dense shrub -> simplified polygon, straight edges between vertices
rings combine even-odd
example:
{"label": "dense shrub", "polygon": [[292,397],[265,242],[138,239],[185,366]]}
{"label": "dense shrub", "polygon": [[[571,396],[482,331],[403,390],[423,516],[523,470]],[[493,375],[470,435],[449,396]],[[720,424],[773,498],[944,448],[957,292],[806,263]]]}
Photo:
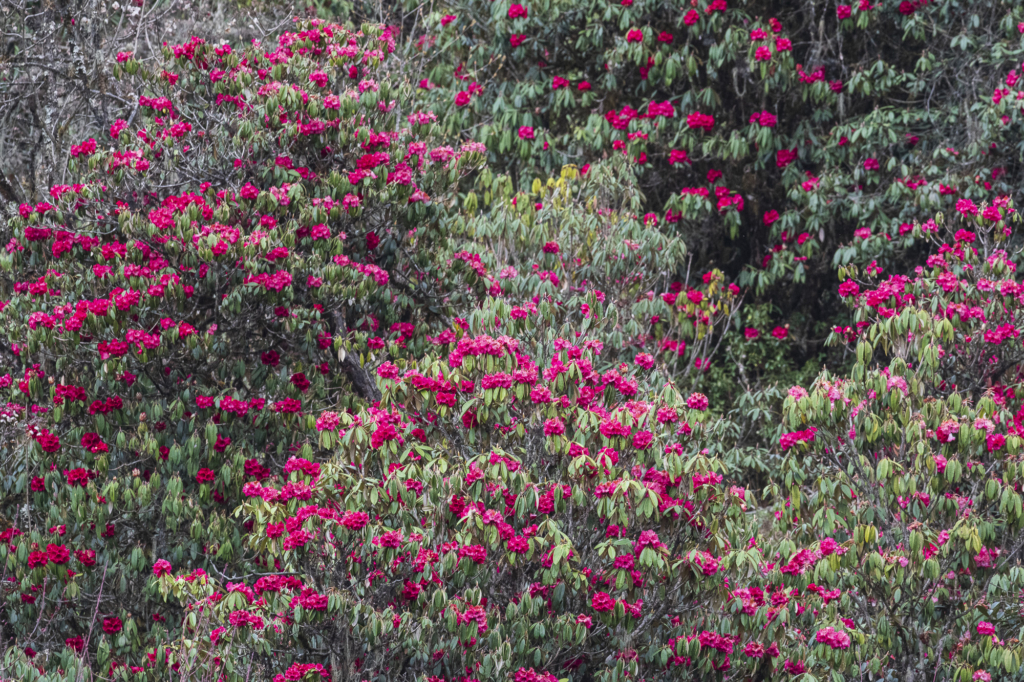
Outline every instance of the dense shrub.
{"label": "dense shrub", "polygon": [[[354,34],[340,27],[309,24],[283,35],[277,45],[240,53],[197,40],[167,48],[165,61],[147,68],[128,56],[116,68],[139,87],[139,111],[132,126],[120,119],[110,127],[115,147],[89,139],[74,147],[72,170],[82,183],[53,187],[51,201],[22,206],[2,263],[15,280],[2,316],[21,370],[3,381],[12,393],[7,417],[29,427],[31,437],[5,452],[3,508],[9,613],[4,634],[53,657],[67,645],[105,672],[113,663],[143,666],[146,653],[176,637],[183,616],[148,598],[151,567],[157,559],[247,575],[257,558],[244,551],[245,528],[230,517],[245,478],[273,473],[304,445],[290,438],[293,422],[307,422],[311,401],[345,408],[377,391],[358,361],[370,335],[378,338],[440,285],[451,291],[476,274],[469,268],[416,270],[415,259],[447,243],[436,219],[462,176],[479,167],[482,155],[472,146],[456,151],[431,134],[432,114],[397,110],[384,65],[391,47],[387,33]],[[101,632],[99,624],[109,617],[123,626]],[[401,241],[420,242],[406,259]]]}
{"label": "dense shrub", "polygon": [[679,4],[660,0],[503,2],[446,0],[433,4],[433,12],[406,49],[431,67],[420,97],[453,111],[449,126],[467,128],[492,151],[493,159],[525,182],[565,163],[623,154],[635,162],[647,200],[645,210],[672,224],[702,262],[714,263],[771,298],[778,320],[794,322],[793,333],[810,340],[825,336],[813,322],[835,318],[834,265],[907,264],[906,250],[915,245],[910,227],[965,198],[980,202],[1015,193],[1020,185],[1017,91],[1021,53],[1021,8],[1002,2],[862,2],[840,3],[701,0]]}
{"label": "dense shrub", "polygon": [[[756,496],[723,480],[706,447],[719,435],[700,393],[684,398],[669,386],[659,392],[641,356],[630,374],[591,374],[600,345],[562,331],[547,343],[521,326],[502,342],[473,327],[441,357],[379,366],[380,406],[353,416],[322,417],[319,446],[344,453],[323,467],[300,465],[283,485],[248,484],[242,514],[257,521],[249,542],[306,581],[272,578],[218,600],[223,585],[162,578],[161,588],[186,600],[212,600],[209,617],[238,659],[290,643],[348,670],[351,655],[377,674],[488,679],[673,677],[681,673],[736,678],[800,677],[989,680],[1019,670],[1022,574],[1014,559],[1021,547],[1020,422],[1024,409],[1013,388],[1021,363],[1018,283],[1004,246],[1012,210],[1003,202],[982,209],[964,201],[944,243],[912,277],[848,280],[839,289],[856,309],[857,330],[837,331],[835,342],[856,344],[857,363],[847,378],[823,373],[809,390],[793,386],[785,403],[784,478],[764,491],[775,521],[756,514]],[[293,609],[292,629],[259,628],[255,638],[246,625],[271,619],[288,603]],[[918,238],[938,237],[939,227],[932,220],[915,228]],[[296,663],[285,672],[295,675],[317,671]],[[485,305],[483,321],[501,312]]]}
{"label": "dense shrub", "polygon": [[[1011,56],[1012,20],[994,20],[999,5],[977,4],[991,31],[932,4],[838,9],[835,39],[816,13],[787,33],[752,6],[748,15],[720,1],[693,9],[602,4],[599,19],[583,21],[585,8],[488,6],[486,27],[459,15],[420,15],[439,39],[419,41],[421,26],[351,28],[303,20],[271,42],[236,46],[194,38],[147,59],[125,52],[110,69],[133,98],[101,136],[72,146],[66,183],[14,211],[4,238],[1,323],[8,340],[0,496],[1,675],[17,679],[550,680],[829,678],[987,680],[1020,668],[1024,578],[1017,564],[1021,543],[1021,300],[1010,185],[964,184],[961,174],[999,162],[1007,94],[973,108],[947,97],[919,120],[942,124],[910,145],[889,141],[888,104],[922,86],[894,74],[926,23],[990,41],[984,64],[966,53],[918,76],[929,88],[955,72],[988,75]],[[831,88],[789,58],[824,60],[829,48],[854,70],[843,88]],[[794,304],[801,318],[730,278],[779,295],[783,274],[806,286],[789,291],[848,306]],[[722,169],[720,205],[669,185]],[[784,229],[787,245],[757,275],[738,266]],[[762,232],[744,230],[752,204],[789,200]],[[764,91],[756,124],[728,120],[746,107],[742,82]],[[916,172],[959,185],[954,196],[895,181]],[[514,62],[551,39],[545,65],[515,72]],[[843,248],[851,222],[892,228]],[[591,90],[545,79],[572,62]],[[711,86],[733,64],[736,101]],[[791,50],[760,44],[759,30],[791,40]],[[869,80],[864,60],[871,49],[884,60]],[[828,334],[830,351],[818,351],[807,330]],[[652,117],[621,110],[639,96]],[[687,40],[655,40],[671,24]],[[804,188],[796,164],[821,179]],[[865,168],[852,148],[886,164]],[[834,261],[842,281],[822,287]],[[525,36],[514,49],[501,31]]]}
{"label": "dense shrub", "polygon": [[[193,676],[190,604],[162,603],[152,577],[171,568],[240,581],[268,572],[270,556],[249,542],[255,519],[234,517],[245,484],[289,475],[298,460],[315,470],[331,448],[316,437],[325,409],[344,415],[383,396],[364,364],[379,365],[382,355],[417,363],[454,345],[468,329],[497,324],[536,334],[541,359],[554,355],[550,328],[572,319],[600,345],[613,344],[594,369],[633,398],[640,389],[626,371],[612,369],[628,359],[673,378],[677,364],[711,356],[735,309],[736,292],[714,271],[687,288],[673,276],[683,268],[683,244],[638,219],[629,173],[618,163],[566,170],[550,182],[514,196],[507,178],[491,177],[477,143],[448,147],[432,114],[398,105],[411,99],[390,75],[392,34],[369,26],[360,34],[314,21],[281,36],[276,46],[235,50],[196,39],[166,49],[164,61],[145,65],[125,54],[115,71],[142,92],[132,125],[119,118],[108,131],[114,146],[90,139],[74,145],[70,169],[78,183],[52,187],[50,201],[20,206],[1,265],[14,278],[1,314],[19,372],[2,380],[11,394],[5,417],[30,438],[13,435],[4,454],[5,635],[50,669],[84,666],[107,672],[187,667]],[[258,672],[323,652],[316,640],[303,649],[255,660]]]}
{"label": "dense shrub", "polygon": [[809,391],[794,386],[785,402],[786,432],[779,443],[788,456],[774,491],[776,528],[786,538],[780,546],[782,570],[821,585],[815,590],[826,602],[835,601],[824,613],[867,635],[860,652],[874,670],[888,658],[904,679],[951,677],[979,680],[1018,672],[1022,653],[1018,637],[1024,612],[1018,556],[1021,546],[1021,455],[1024,406],[1018,392],[1021,368],[1021,289],[1011,255],[1005,248],[1018,217],[1004,200],[983,208],[961,199],[949,227],[930,221],[915,227],[915,237],[932,240],[937,249],[910,275],[844,280],[838,291],[855,309],[855,329],[837,330],[832,340],[855,346],[856,362],[848,377],[823,372]]}

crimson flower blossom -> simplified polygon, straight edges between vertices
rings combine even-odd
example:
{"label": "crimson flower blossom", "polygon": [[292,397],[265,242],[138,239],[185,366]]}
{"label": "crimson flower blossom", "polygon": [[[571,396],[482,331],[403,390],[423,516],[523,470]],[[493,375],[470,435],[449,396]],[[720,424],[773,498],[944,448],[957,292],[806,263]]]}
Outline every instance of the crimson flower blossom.
{"label": "crimson flower blossom", "polygon": [[712,115],[703,114],[700,112],[694,112],[687,117],[687,124],[690,129],[702,129],[706,132],[710,132],[714,126],[715,121]]}
{"label": "crimson flower blossom", "polygon": [[782,149],[777,151],[776,156],[776,163],[778,168],[784,168],[793,162],[797,158],[798,154],[797,149],[793,148],[792,150],[788,149]]}
{"label": "crimson flower blossom", "polygon": [[687,408],[700,411],[706,411],[709,406],[709,400],[703,393],[692,393],[687,400]]}
{"label": "crimson flower blossom", "polygon": [[615,606],[616,601],[605,592],[596,592],[592,598],[592,606],[596,612],[607,612],[613,610]]}
{"label": "crimson flower blossom", "polygon": [[46,552],[47,559],[52,563],[60,565],[68,563],[71,555],[67,547],[63,545],[48,544]]}
{"label": "crimson flower blossom", "polygon": [[668,160],[670,165],[674,165],[678,163],[690,163],[687,152],[684,150],[671,150],[669,154],[669,158]]}
{"label": "crimson flower blossom", "polygon": [[841,297],[845,298],[858,295],[859,291],[859,285],[852,280],[847,280],[840,284],[838,292]]}
{"label": "crimson flower blossom", "polygon": [[563,422],[557,418],[552,418],[545,421],[543,429],[545,436],[560,435],[565,434],[565,426]]}

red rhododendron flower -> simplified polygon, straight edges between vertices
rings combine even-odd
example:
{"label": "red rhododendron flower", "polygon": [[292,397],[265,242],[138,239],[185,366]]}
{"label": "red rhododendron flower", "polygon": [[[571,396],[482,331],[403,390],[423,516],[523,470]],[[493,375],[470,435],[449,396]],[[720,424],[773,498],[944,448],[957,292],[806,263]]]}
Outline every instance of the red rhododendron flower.
{"label": "red rhododendron flower", "polygon": [[858,295],[859,291],[859,285],[852,280],[846,280],[840,284],[838,291],[839,295],[844,298]]}
{"label": "red rhododendron flower", "polygon": [[54,564],[66,564],[70,559],[71,554],[69,549],[63,545],[48,544],[46,552],[47,559]]}
{"label": "red rhododendron flower", "polygon": [[52,453],[58,451],[60,446],[60,442],[57,436],[47,431],[43,430],[36,436],[36,440],[40,445],[43,451],[47,453]]}
{"label": "red rhododendron flower", "polygon": [[702,129],[706,132],[710,132],[714,126],[715,121],[713,117],[699,112],[694,112],[687,117],[687,125],[692,129]]}
{"label": "red rhododendron flower", "polygon": [[606,592],[596,592],[592,598],[592,606],[596,612],[607,612],[613,610],[616,602]]}
{"label": "red rhododendron flower", "polygon": [[692,393],[687,400],[687,407],[694,410],[703,411],[707,410],[709,405],[708,397],[700,393]]}
{"label": "red rhododendron flower", "polygon": [[794,161],[798,156],[796,148],[791,150],[787,149],[778,150],[776,154],[776,163],[778,168],[784,168]]}

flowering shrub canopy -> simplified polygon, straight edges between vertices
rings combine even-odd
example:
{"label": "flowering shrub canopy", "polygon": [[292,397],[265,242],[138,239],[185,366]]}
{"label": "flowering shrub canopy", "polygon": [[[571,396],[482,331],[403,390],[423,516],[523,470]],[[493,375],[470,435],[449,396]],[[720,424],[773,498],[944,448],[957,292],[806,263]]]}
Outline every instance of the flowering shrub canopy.
{"label": "flowering shrub canopy", "polygon": [[[884,102],[920,92],[886,63],[846,62],[853,73],[838,87],[793,61],[806,30],[717,1],[680,8],[608,4],[593,26],[555,5],[492,4],[489,24],[464,25],[472,4],[428,19],[444,40],[414,46],[437,65],[426,81],[408,77],[396,28],[300,21],[273,42],[240,47],[193,38],[148,61],[120,53],[114,70],[138,100],[100,136],[70,149],[69,184],[51,187],[49,200],[23,204],[6,227],[0,321],[10,345],[0,480],[0,636],[7,650],[0,671],[13,679],[275,679],[557,680],[830,678],[988,680],[1021,668],[1021,571],[1021,314],[1012,200],[961,181],[968,168],[930,142],[892,140]],[[828,336],[834,363],[804,388],[764,389],[792,332],[755,305],[741,310],[745,292],[718,267],[695,268],[727,252],[684,244],[692,235],[739,234],[753,205],[760,232],[787,246],[768,268],[739,279],[762,287],[828,270],[850,220],[859,225],[834,258],[842,281],[828,285],[851,318]],[[955,22],[926,2],[886,9],[862,2],[814,24],[863,35],[898,25],[918,41],[927,21]],[[708,398],[711,359],[724,355],[736,377],[737,407]],[[498,61],[517,69],[527,52],[546,61],[499,87],[484,77]],[[964,189],[951,193],[896,181],[926,171]],[[717,94],[703,80],[734,67],[736,94]],[[697,170],[708,178],[666,198],[660,188]],[[941,102],[927,118],[900,124],[955,126]],[[766,94],[750,113],[739,102],[754,83]],[[552,53],[542,42],[558,32],[575,35]],[[619,110],[576,114],[601,102]],[[1002,100],[975,110],[985,121]],[[864,36],[839,49],[866,49]]]}
{"label": "flowering shrub canopy", "polygon": [[[907,264],[905,253],[915,242],[911,227],[967,198],[979,203],[1016,192],[1021,183],[1014,148],[1020,123],[1021,30],[1024,12],[990,0],[971,3],[971,12],[955,12],[945,3],[914,0],[819,6],[814,3],[722,0],[670,3],[654,0],[547,1],[539,4],[445,0],[406,44],[411,58],[428,61],[430,77],[420,82],[422,100],[452,111],[451,129],[467,128],[491,150],[493,161],[530,178],[555,170],[565,161],[621,154],[635,164],[648,211],[667,221],[706,262],[724,262],[744,274],[738,283],[785,300],[783,313],[800,312],[802,327],[834,313],[833,300],[820,292],[832,286],[835,265]],[[459,92],[472,96],[461,107],[454,101]],[[406,1],[402,6],[410,13],[420,4]]]}
{"label": "flowering shrub canopy", "polygon": [[[291,572],[262,540],[286,536],[289,556],[327,536],[289,520],[251,516],[242,505],[256,491],[284,486],[273,503],[313,499],[339,513],[346,508],[323,497],[323,483],[359,471],[327,464],[343,450],[378,452],[387,459],[365,464],[366,509],[395,498],[388,481],[414,441],[446,453],[446,419],[465,430],[458,442],[478,452],[503,436],[544,453],[547,436],[563,451],[576,427],[569,396],[587,395],[579,408],[609,404],[605,430],[641,452],[663,449],[658,429],[675,433],[677,417],[646,412],[656,389],[662,403],[682,406],[676,391],[649,385],[649,376],[686,377],[692,359],[709,356],[734,316],[739,291],[713,271],[695,288],[676,281],[686,254],[681,242],[636,215],[638,196],[620,162],[574,169],[522,193],[484,167],[481,145],[445,138],[430,110],[406,110],[389,74],[393,36],[371,26],[358,33],[314,21],[298,25],[270,48],[257,45],[240,52],[196,39],[167,48],[163,63],[144,65],[127,56],[116,69],[140,91],[138,114],[111,125],[109,142],[84,141],[72,150],[73,184],[52,187],[49,201],[20,206],[0,264],[13,280],[0,314],[19,370],[0,379],[9,396],[4,418],[19,432],[3,475],[4,632],[21,650],[16,676],[85,667],[111,674],[162,675],[166,666],[189,675],[238,675],[307,665],[359,671],[370,654],[359,618],[338,632],[359,641],[349,656],[331,662],[319,632],[281,657],[271,653],[264,628],[254,627],[247,663],[215,646],[240,644],[200,595],[180,591],[224,584],[210,600],[242,608],[234,593],[262,577],[300,595],[316,586],[326,594],[323,574]],[[424,373],[400,399],[386,382],[395,362]],[[515,488],[553,481],[557,468],[535,482],[521,469]],[[227,616],[231,628],[258,622],[252,613]],[[270,628],[302,619],[302,605]],[[532,532],[512,543],[526,555]]]}

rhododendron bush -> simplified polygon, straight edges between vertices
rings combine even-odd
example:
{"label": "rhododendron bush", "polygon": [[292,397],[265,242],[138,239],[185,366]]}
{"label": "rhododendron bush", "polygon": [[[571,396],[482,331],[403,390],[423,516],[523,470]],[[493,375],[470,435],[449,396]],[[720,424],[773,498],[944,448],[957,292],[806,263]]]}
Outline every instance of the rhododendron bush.
{"label": "rhododendron bush", "polygon": [[[228,590],[203,616],[220,629],[217,649],[203,643],[201,656],[246,659],[268,647],[293,646],[338,671],[457,678],[468,669],[481,678],[548,671],[579,676],[646,666],[688,665],[699,649],[697,639],[677,636],[682,622],[718,610],[726,597],[723,581],[710,591],[704,580],[718,573],[731,534],[746,526],[743,489],[726,489],[702,447],[715,431],[706,422],[706,398],[658,387],[659,372],[636,363],[597,373],[603,344],[586,334],[568,339],[541,331],[495,337],[471,326],[445,354],[416,361],[383,362],[376,371],[383,394],[377,406],[356,414],[322,413],[314,453],[330,448],[340,455],[325,465],[290,459],[288,479],[275,484],[246,483],[240,516],[254,522],[248,545],[285,575],[261,578],[251,586],[161,580],[160,588],[190,601]],[[741,546],[725,563],[755,560]],[[722,665],[722,657],[705,656],[698,666]],[[260,636],[249,634],[255,622]]]}
{"label": "rhododendron bush", "polygon": [[[1012,189],[979,178],[1003,151],[987,147],[1007,95],[973,109],[983,128],[965,160],[935,142],[957,125],[943,107],[905,126],[943,125],[927,140],[891,138],[885,103],[906,90],[926,96],[885,63],[849,62],[848,84],[830,85],[791,56],[811,24],[861,36],[836,48],[859,51],[897,24],[913,42],[930,26],[956,24],[931,3],[845,6],[799,26],[723,3],[641,9],[642,0],[601,6],[601,22],[581,24],[582,10],[493,3],[490,24],[465,25],[466,8],[423,20],[440,38],[403,46],[399,28],[302,20],[270,42],[239,45],[193,38],[149,59],[123,52],[112,68],[131,98],[104,132],[70,148],[66,179],[43,200],[16,206],[3,234],[0,323],[6,336],[0,452],[0,676],[13,679],[412,680],[834,679],[993,680],[1021,668],[1024,397],[1017,396],[1024,344]],[[815,273],[805,293],[847,305],[821,309],[814,326],[839,318],[817,379],[788,384],[790,327],[755,289]],[[766,270],[736,277],[761,243],[746,230],[751,206],[779,246]],[[498,86],[489,70],[529,52],[545,62]],[[755,84],[761,103],[738,124],[728,118]],[[733,73],[734,96],[704,85],[706,71]],[[552,52],[542,42],[561,31],[575,35]],[[897,174],[929,177],[911,188]]]}
{"label": "rhododendron bush", "polygon": [[[138,104],[112,125],[104,140],[86,139],[71,150],[70,184],[54,186],[47,201],[21,205],[8,227],[2,319],[16,371],[0,378],[8,397],[4,418],[14,434],[5,446],[2,505],[4,642],[18,647],[4,665],[16,677],[84,670],[106,676],[251,677],[324,665],[343,676],[361,672],[374,654],[363,627],[384,605],[368,597],[365,620],[331,621],[354,648],[337,662],[329,657],[322,633],[296,632],[283,651],[270,648],[270,634],[292,629],[328,590],[316,564],[291,568],[295,551],[326,536],[299,533],[294,514],[271,522],[242,505],[261,491],[285,487],[270,503],[322,495],[321,468],[353,448],[369,457],[363,468],[369,509],[394,495],[391,465],[412,461],[408,443],[437,444],[436,466],[469,478],[468,453],[529,440],[535,460],[509,486],[555,485],[545,439],[569,452],[567,429],[604,427],[625,448],[665,451],[656,434],[682,428],[683,403],[665,381],[693,382],[689,369],[712,356],[735,315],[740,293],[716,270],[688,282],[683,244],[636,214],[639,199],[628,171],[618,161],[563,173],[522,193],[484,167],[483,145],[445,136],[432,111],[416,109],[392,71],[393,34],[370,25],[358,32],[315,21],[298,25],[273,45],[237,49],[196,39],[166,48],[163,61],[143,64],[126,55],[115,70],[139,90]],[[244,613],[233,592],[268,589],[305,597],[269,617]],[[423,370],[410,395],[394,396],[395,363]],[[580,438],[594,453],[589,466],[615,469],[618,456]],[[289,557],[261,542],[288,527]],[[726,514],[726,499],[707,490],[708,514]],[[465,451],[459,455],[441,446],[454,428]],[[711,477],[711,458],[685,465]],[[248,658],[215,650],[216,646],[245,646]],[[237,606],[221,626],[217,601]],[[341,468],[329,474],[338,483],[360,471]],[[187,593],[218,582],[228,593]],[[224,632],[249,624],[251,639]],[[341,505],[317,498],[328,516]],[[698,532],[693,546],[718,547]],[[648,494],[647,517],[663,502]],[[706,411],[707,399],[694,398],[692,410]]]}
{"label": "rhododendron bush", "polygon": [[[1023,577],[1015,559],[1021,548],[1020,423],[1024,409],[1014,390],[1021,363],[1018,280],[1007,247],[1016,216],[1006,200],[984,208],[961,202],[956,219],[918,224],[915,236],[938,247],[914,275],[883,278],[851,268],[839,291],[853,306],[855,326],[835,329],[833,342],[850,345],[857,360],[848,377],[824,373],[807,389],[793,386],[785,403],[784,478],[765,489],[763,502],[721,475],[709,447],[721,435],[704,396],[662,384],[664,368],[641,359],[602,375],[592,369],[606,350],[571,309],[552,319],[553,333],[512,325],[496,338],[490,328],[501,317],[500,302],[489,302],[446,352],[416,360],[396,351],[376,369],[382,400],[358,414],[321,414],[316,447],[338,453],[322,465],[291,459],[289,478],[277,484],[249,483],[238,515],[254,522],[248,547],[273,559],[281,574],[246,585],[162,576],[159,589],[189,601],[206,598],[218,646],[201,645],[199,658],[221,656],[225,645],[241,660],[259,655],[260,647],[289,646],[320,654],[324,674],[369,670],[436,679],[572,679],[675,676],[864,678],[990,680],[1019,670]],[[306,675],[309,663],[296,663],[282,674]]]}
{"label": "rhododendron bush", "polygon": [[1019,556],[1022,545],[1021,453],[1024,406],[1018,393],[1021,368],[1021,285],[1008,247],[1017,216],[1004,198],[985,208],[963,199],[948,226],[931,220],[914,228],[917,237],[932,240],[938,248],[910,275],[859,278],[855,267],[838,290],[853,305],[855,328],[835,329],[832,341],[848,345],[857,359],[848,377],[824,372],[809,390],[794,386],[785,402],[784,477],[774,489],[776,532],[784,534],[777,568],[806,591],[822,597],[821,622],[839,633],[815,638],[835,650],[834,642],[860,644],[861,656],[892,661],[905,678],[991,679],[1020,670],[1022,652],[1019,640],[1024,606]]}
{"label": "rhododendron bush", "polygon": [[[906,251],[916,244],[911,227],[965,198],[980,202],[1017,192],[1021,182],[1015,147],[1020,121],[1021,8],[993,0],[968,3],[886,0],[827,4],[754,0],[621,0],[521,2],[441,0],[405,45],[410,55],[429,64],[429,77],[420,81],[421,99],[454,112],[447,125],[467,128],[498,155],[495,161],[529,180],[565,162],[619,154],[635,164],[646,199],[645,210],[670,223],[703,262],[728,263],[728,273],[766,296],[799,338],[816,339],[825,333],[815,325],[835,315],[834,267],[849,264],[907,265]],[[404,2],[404,11],[414,14],[421,3]]]}

